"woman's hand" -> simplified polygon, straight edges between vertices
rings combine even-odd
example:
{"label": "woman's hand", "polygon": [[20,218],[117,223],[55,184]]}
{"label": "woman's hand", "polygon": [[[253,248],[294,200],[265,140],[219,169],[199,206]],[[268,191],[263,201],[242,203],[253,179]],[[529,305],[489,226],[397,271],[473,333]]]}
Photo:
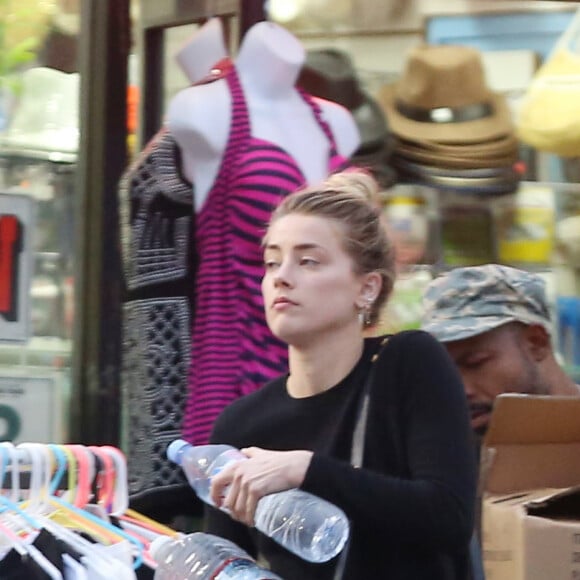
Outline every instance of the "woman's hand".
{"label": "woman's hand", "polygon": [[272,451],[254,447],[240,450],[249,458],[234,463],[212,478],[211,489],[211,497],[216,506],[227,509],[233,518],[249,526],[254,526],[254,519],[257,503],[263,496],[273,493],[299,487],[302,483],[311,460],[312,452],[300,450],[294,451]]}

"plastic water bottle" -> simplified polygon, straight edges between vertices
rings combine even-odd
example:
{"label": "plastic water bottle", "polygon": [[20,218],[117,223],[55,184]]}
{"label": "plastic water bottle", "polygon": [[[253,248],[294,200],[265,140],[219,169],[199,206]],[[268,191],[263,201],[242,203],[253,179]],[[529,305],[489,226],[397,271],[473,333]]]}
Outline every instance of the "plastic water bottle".
{"label": "plastic water bottle", "polygon": [[278,575],[259,567],[256,563],[246,552],[234,543],[220,537],[200,532],[196,532],[176,539],[166,536],[160,536],[151,543],[150,552],[154,559],[159,564],[154,576],[154,580],[228,580],[232,579],[241,580],[282,580]]}
{"label": "plastic water bottle", "polygon": [[[255,516],[256,528],[291,552],[305,560],[315,563],[325,562],[335,557],[344,547],[349,535],[349,522],[343,511],[329,502],[297,488],[264,496],[258,503]],[[213,505],[210,495],[211,478],[233,462],[248,459],[237,449],[228,445],[212,445],[194,446],[180,439],[171,443],[167,450],[168,458],[182,467],[190,484],[198,496],[208,504]]]}

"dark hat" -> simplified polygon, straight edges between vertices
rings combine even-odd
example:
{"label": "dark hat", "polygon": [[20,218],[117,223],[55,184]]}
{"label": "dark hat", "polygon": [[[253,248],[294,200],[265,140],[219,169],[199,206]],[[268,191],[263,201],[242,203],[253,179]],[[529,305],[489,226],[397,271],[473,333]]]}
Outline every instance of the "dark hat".
{"label": "dark hat", "polygon": [[389,134],[385,116],[378,102],[362,89],[351,58],[347,53],[337,49],[329,48],[307,51],[305,63],[296,84],[310,94],[314,96],[335,102],[343,106],[351,112],[358,128],[361,138],[360,149],[368,150],[380,146]]}
{"label": "dark hat", "polygon": [[414,49],[407,60],[405,69],[399,81],[382,88],[378,98],[386,113],[390,127],[397,136],[416,141],[433,141],[441,143],[476,143],[512,134],[514,130],[510,111],[503,96],[492,91],[487,87],[480,53],[471,47],[444,45],[440,46],[424,45]]}

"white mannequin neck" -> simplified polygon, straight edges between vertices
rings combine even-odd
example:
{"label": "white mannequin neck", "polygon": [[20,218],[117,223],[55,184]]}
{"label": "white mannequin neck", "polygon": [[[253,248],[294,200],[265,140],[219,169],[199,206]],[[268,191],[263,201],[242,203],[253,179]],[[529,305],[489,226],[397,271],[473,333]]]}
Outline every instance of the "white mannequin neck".
{"label": "white mannequin neck", "polygon": [[286,95],[293,89],[305,59],[305,51],[299,41],[291,34],[283,28],[271,22],[260,22],[248,30],[242,42],[236,61],[236,66],[245,93],[258,94],[269,99],[275,99]]}
{"label": "white mannequin neck", "polygon": [[[235,70],[241,86],[247,110],[252,137],[279,146],[294,160],[306,183],[319,182],[329,174],[330,142],[312,109],[294,86],[305,57],[305,52],[301,44],[291,33],[271,22],[260,22],[248,30],[236,59]],[[232,98],[225,78],[212,83],[189,87],[178,93],[171,101],[167,115],[167,125],[181,149],[183,174],[195,185],[195,203],[197,212],[202,208],[218,174],[230,133]],[[348,158],[360,144],[360,136],[353,117],[344,107],[332,102],[315,99],[336,140],[337,153]]]}
{"label": "white mannequin neck", "polygon": [[195,32],[186,42],[174,56],[175,60],[190,82],[194,83],[205,77],[209,72],[215,63],[227,56],[227,51],[224,40],[222,21],[218,18],[212,18],[199,28]]}

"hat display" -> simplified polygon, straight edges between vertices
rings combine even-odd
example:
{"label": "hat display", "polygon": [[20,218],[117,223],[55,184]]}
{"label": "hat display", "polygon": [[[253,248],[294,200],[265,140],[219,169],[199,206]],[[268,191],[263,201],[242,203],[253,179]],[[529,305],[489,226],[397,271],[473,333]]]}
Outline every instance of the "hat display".
{"label": "hat display", "polygon": [[[517,150],[507,151],[498,150],[492,151],[482,148],[478,150],[477,146],[463,148],[452,151],[428,147],[426,143],[415,144],[407,141],[398,140],[396,144],[396,153],[412,161],[440,167],[463,169],[472,169],[511,165],[518,160]],[[512,144],[513,149],[518,144]]]}
{"label": "hat display", "polygon": [[440,342],[449,342],[463,339],[482,334],[509,322],[518,321],[527,324],[539,324],[551,333],[551,322],[544,280],[538,275],[511,267],[494,264],[488,264],[481,266],[456,268],[433,280],[426,289],[423,298],[423,312],[421,328],[435,336]]}
{"label": "hat display", "polygon": [[400,177],[408,176],[410,181],[419,178],[422,184],[459,193],[477,193],[481,195],[500,195],[513,192],[521,181],[522,169],[518,163],[511,166],[492,168],[487,167],[471,169],[448,169],[414,163],[396,155],[393,158],[393,162],[397,167]]}
{"label": "hat display", "polygon": [[368,150],[382,147],[384,142],[390,136],[385,116],[378,102],[362,89],[361,84],[350,56],[346,52],[332,48],[307,50],[306,59],[297,82],[298,86],[302,88],[311,95],[338,103],[350,111],[358,127],[361,138],[360,150]]}
{"label": "hat display", "polygon": [[460,144],[475,143],[494,139],[514,132],[510,110],[504,98],[487,87],[481,58],[478,51],[470,47],[445,45],[441,46],[422,45],[411,52],[401,79],[394,84],[383,87],[378,97],[386,113],[393,131],[398,135],[410,140]]}
{"label": "hat display", "polygon": [[0,137],[3,148],[12,153],[45,158],[53,158],[60,161],[74,161],[77,155],[79,138],[79,113],[80,73],[67,73],[47,67],[35,67],[24,72],[22,76],[22,92],[18,104],[6,130]]}
{"label": "hat display", "polygon": [[[488,88],[479,51],[469,47],[445,45],[441,46],[423,45],[411,51],[402,75],[398,82],[382,88],[378,97],[396,139],[392,162],[402,181],[422,184],[437,188],[467,193],[496,195],[514,192],[523,173],[510,110],[504,97]],[[480,175],[472,171],[491,168],[491,173]]]}

